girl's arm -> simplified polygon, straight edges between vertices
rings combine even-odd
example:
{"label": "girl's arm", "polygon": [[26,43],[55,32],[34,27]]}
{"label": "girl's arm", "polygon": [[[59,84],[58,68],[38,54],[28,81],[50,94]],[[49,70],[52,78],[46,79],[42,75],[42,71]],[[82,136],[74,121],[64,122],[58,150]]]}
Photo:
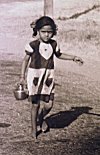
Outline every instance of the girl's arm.
{"label": "girl's arm", "polygon": [[75,56],[66,54],[65,53],[61,53],[61,56],[58,58],[65,60],[74,60]]}
{"label": "girl's arm", "polygon": [[30,55],[28,55],[26,54],[24,58],[22,63],[21,74],[21,78],[22,80],[25,79],[25,73],[30,59]]}
{"label": "girl's arm", "polygon": [[61,53],[61,57],[60,55],[59,59],[67,60],[71,60],[77,62],[79,62],[83,64],[83,61],[80,57],[76,56],[63,53]]}

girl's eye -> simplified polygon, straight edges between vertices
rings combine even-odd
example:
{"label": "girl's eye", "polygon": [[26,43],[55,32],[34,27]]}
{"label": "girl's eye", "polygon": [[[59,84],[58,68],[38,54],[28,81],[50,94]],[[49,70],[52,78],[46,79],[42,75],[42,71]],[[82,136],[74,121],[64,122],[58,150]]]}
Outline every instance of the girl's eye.
{"label": "girl's eye", "polygon": [[51,31],[40,31],[43,33],[54,33]]}
{"label": "girl's eye", "polygon": [[45,31],[40,31],[43,33],[45,33]]}
{"label": "girl's eye", "polygon": [[47,32],[50,33],[54,33],[51,31]]}

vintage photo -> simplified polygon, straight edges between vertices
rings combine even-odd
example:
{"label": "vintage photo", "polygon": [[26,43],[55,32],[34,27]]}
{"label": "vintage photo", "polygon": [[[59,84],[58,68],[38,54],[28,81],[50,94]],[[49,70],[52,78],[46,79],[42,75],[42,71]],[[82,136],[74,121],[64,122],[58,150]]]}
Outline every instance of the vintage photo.
{"label": "vintage photo", "polygon": [[0,78],[0,155],[100,155],[100,0],[41,0],[0,0]]}

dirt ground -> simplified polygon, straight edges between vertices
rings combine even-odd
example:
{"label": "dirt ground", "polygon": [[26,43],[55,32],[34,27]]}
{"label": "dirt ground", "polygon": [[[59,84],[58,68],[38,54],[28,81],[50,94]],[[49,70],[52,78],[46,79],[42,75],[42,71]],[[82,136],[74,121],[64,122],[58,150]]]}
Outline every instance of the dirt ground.
{"label": "dirt ground", "polygon": [[[32,32],[29,26],[30,22],[35,18],[41,14],[41,10],[37,15],[36,11],[33,16],[32,12],[36,5],[39,9],[43,7],[43,3],[40,1],[12,2],[5,0],[0,4],[0,17],[1,21],[0,34],[0,155],[100,155],[100,83],[100,52],[100,5],[100,1],[98,0],[95,1],[91,0],[79,3],[79,0],[71,0],[71,4],[69,3],[63,3],[62,5],[55,0],[55,19],[59,27],[58,39],[60,40],[62,50],[69,53],[81,56],[84,61],[84,65],[80,66],[72,62],[66,61],[56,60],[55,71],[55,80],[56,84],[55,97],[54,107],[49,114],[46,119],[50,127],[50,131],[46,133],[41,133],[38,137],[38,143],[34,142],[31,136],[31,121],[30,116],[31,104],[26,100],[21,101],[17,101],[14,97],[13,92],[15,85],[19,80],[21,65],[24,54],[24,47],[27,41],[31,39],[31,34]],[[77,4],[80,6],[79,8]],[[62,0],[64,2],[66,1]]]}

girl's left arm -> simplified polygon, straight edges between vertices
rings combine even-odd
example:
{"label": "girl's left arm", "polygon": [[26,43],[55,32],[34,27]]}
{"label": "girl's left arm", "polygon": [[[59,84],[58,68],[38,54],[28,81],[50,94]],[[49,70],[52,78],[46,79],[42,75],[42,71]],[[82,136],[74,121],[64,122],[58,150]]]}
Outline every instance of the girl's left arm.
{"label": "girl's left arm", "polygon": [[81,62],[79,63],[83,64],[83,61],[80,57],[76,56],[63,53],[62,52],[59,58],[60,59],[67,60],[71,60],[75,62]]}

